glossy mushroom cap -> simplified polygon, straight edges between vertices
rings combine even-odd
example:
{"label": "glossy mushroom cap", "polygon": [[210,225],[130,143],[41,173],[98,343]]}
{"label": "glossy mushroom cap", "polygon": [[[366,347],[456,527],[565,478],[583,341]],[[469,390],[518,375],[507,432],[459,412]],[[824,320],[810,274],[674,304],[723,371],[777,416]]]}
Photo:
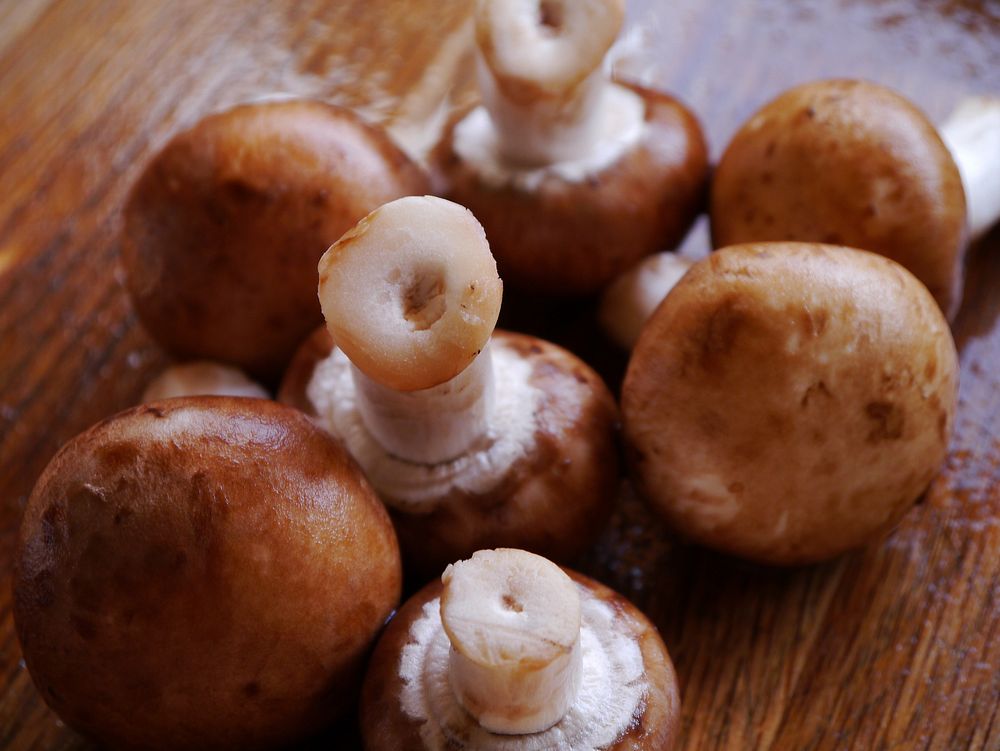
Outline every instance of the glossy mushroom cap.
{"label": "glossy mushroom cap", "polygon": [[623,387],[622,410],[631,471],[640,491],[676,529],[707,546],[763,562],[791,564],[823,560],[861,544],[897,523],[933,478],[945,457],[956,408],[957,354],[946,321],[924,286],[901,266],[881,256],[848,248],[798,243],[765,243],[726,247],[696,264],[667,296],[646,325],[633,352]]}
{"label": "glossy mushroom cap", "polygon": [[181,359],[213,359],[238,366],[265,380],[279,374],[302,339],[322,320],[316,296],[316,264],[325,249],[372,209],[399,196],[427,192],[426,178],[386,136],[346,110],[316,101],[284,101],[244,105],[208,117],[173,139],[149,164],[132,191],[124,211],[123,261],[130,293],[143,324],[160,344]]}
{"label": "glossy mushroom cap", "polygon": [[401,572],[398,548],[388,516],[357,467],[338,443],[293,409],[262,399],[204,397],[174,399],[134,408],[102,422],[68,443],[49,464],[30,497],[21,529],[14,579],[14,617],[26,664],[42,697],[69,726],[111,748],[186,749],[259,749],[283,745],[309,735],[344,715],[355,703],[367,650],[400,597]]}
{"label": "glossy mushroom cap", "polygon": [[865,81],[834,80],[809,83],[788,91],[759,110],[735,135],[714,173],[711,196],[711,224],[715,247],[758,241],[804,241],[845,245],[879,253],[902,264],[927,286],[948,318],[954,317],[960,303],[963,259],[966,242],[966,204],[959,171],[933,125],[913,104],[889,89]]}

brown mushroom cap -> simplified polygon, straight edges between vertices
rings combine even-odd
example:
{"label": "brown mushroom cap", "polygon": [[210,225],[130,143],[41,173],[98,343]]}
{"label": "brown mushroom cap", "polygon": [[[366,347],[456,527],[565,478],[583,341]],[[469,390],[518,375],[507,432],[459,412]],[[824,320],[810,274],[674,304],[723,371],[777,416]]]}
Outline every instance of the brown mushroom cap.
{"label": "brown mushroom cap", "polygon": [[678,101],[665,94],[628,84],[645,101],[645,132],[642,140],[611,165],[585,179],[573,182],[554,174],[546,175],[538,186],[530,190],[512,185],[493,186],[455,153],[448,137],[442,168],[450,182],[449,198],[469,208],[484,227],[505,285],[564,297],[595,293],[647,254],[678,244],[701,208],[707,173],[707,149],[697,118]]}
{"label": "brown mushroom cap", "polygon": [[[426,604],[441,595],[442,583],[436,579],[409,599],[392,620],[380,639],[370,662],[363,687],[360,711],[361,731],[367,751],[419,751],[426,748],[421,732],[422,723],[407,715],[401,704],[400,655],[411,640],[410,630]],[[655,627],[631,602],[607,587],[574,571],[565,571],[579,585],[612,606],[622,627],[632,632],[639,645],[649,686],[640,714],[627,732],[612,745],[604,747],[610,751],[663,751],[673,747],[678,737],[681,700],[673,663]],[[463,749],[461,738],[454,738],[449,748]],[[515,736],[499,736],[512,741]]]}
{"label": "brown mushroom cap", "polygon": [[[616,441],[618,413],[614,400],[600,376],[573,354],[553,344],[525,335],[497,330],[490,346],[509,351],[530,365],[529,383],[544,393],[538,404],[530,453],[517,458],[488,492],[474,493],[454,486],[441,496],[416,503],[381,492],[396,527],[404,557],[408,579],[420,583],[439,573],[450,562],[468,557],[477,550],[498,547],[519,547],[560,562],[572,562],[594,542],[613,509],[619,469]],[[280,401],[303,408],[321,425],[327,418],[319,418],[306,392],[315,365],[330,353],[333,342],[319,330],[305,342],[293,361],[277,396]]]}
{"label": "brown mushroom cap", "polygon": [[238,365],[261,378],[278,376],[299,343],[322,319],[316,295],[316,266],[325,249],[375,207],[401,196],[428,192],[427,179],[386,135],[364,123],[351,112],[316,101],[283,101],[244,105],[208,117],[176,137],[152,160],[135,186],[125,207],[123,259],[130,293],[143,324],[163,346],[178,357],[214,359]]}
{"label": "brown mushroom cap", "polygon": [[898,264],[878,255],[841,247],[794,243],[762,243],[724,248],[695,265],[669,294],[646,325],[630,361],[623,388],[622,410],[631,469],[641,493],[680,531],[705,545],[760,561],[787,564],[824,560],[859,544],[895,525],[932,479],[945,457],[956,407],[957,355],[947,324],[925,287]]}
{"label": "brown mushroom cap", "polygon": [[355,704],[368,648],[400,597],[401,572],[398,548],[387,514],[344,448],[295,410],[266,400],[214,397],[174,399],[134,408],[99,424],[68,443],[48,465],[29,500],[22,525],[14,581],[14,618],[27,666],[42,697],[68,725],[110,747],[160,749],[240,749],[272,747],[305,736],[332,722]]}
{"label": "brown mushroom cap", "polygon": [[951,154],[926,116],[906,99],[886,88],[863,81],[833,80],[808,83],[786,92],[757,112],[735,135],[715,171],[711,193],[711,225],[715,247],[758,241],[810,241],[857,247],[884,255],[902,264],[929,288],[949,319],[957,312],[961,296],[962,264],[966,241],[966,204],[960,176]]}

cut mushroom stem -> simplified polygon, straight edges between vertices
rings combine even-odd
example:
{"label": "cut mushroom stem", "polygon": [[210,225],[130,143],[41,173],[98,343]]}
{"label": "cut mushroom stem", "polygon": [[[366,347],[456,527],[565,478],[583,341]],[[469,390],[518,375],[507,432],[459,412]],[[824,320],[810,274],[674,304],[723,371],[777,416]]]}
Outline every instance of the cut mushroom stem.
{"label": "cut mushroom stem", "polygon": [[502,286],[482,228],[467,209],[446,200],[427,196],[402,198],[376,209],[333,245],[320,260],[319,296],[328,329],[335,343],[352,362],[360,413],[366,428],[387,452],[407,461],[430,464],[451,460],[467,451],[484,430],[492,401],[492,370],[489,355],[480,356],[491,335],[499,313]]}
{"label": "cut mushroom stem", "polygon": [[1000,218],[1000,97],[996,96],[969,97],[960,103],[939,130],[943,140],[950,150],[960,173],[966,198],[970,238],[974,241],[986,233]]}
{"label": "cut mushroom stem", "polygon": [[476,552],[471,559],[448,566],[442,577],[444,586],[440,603],[441,622],[451,643],[449,681],[457,700],[487,731],[504,734],[536,733],[548,729],[563,717],[579,693],[582,671],[582,653],[580,644],[581,604],[576,585],[557,565],[540,556],[511,548]]}
{"label": "cut mushroom stem", "polygon": [[585,156],[604,131],[602,119],[610,84],[601,63],[621,27],[624,16],[624,0],[478,0],[476,14],[479,89],[496,129],[502,156],[515,165],[538,166]]}

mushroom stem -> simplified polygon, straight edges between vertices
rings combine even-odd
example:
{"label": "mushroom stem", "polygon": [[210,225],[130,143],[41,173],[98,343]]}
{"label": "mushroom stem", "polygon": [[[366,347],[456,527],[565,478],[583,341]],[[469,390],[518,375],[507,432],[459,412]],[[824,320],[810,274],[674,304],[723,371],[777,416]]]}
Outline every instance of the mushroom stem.
{"label": "mushroom stem", "polygon": [[478,50],[477,70],[480,92],[497,132],[500,155],[514,165],[530,167],[577,159],[587,155],[603,136],[607,96],[612,87],[601,65],[605,55],[621,27],[624,11],[622,0],[480,0],[477,6],[476,27]]}
{"label": "mushroom stem", "polygon": [[542,557],[521,550],[501,549],[474,553],[471,559],[448,566],[442,577],[444,585],[440,603],[441,621],[451,644],[448,680],[458,701],[483,728],[499,734],[539,733],[561,720],[579,693],[582,674],[581,604],[576,585],[559,567]]}
{"label": "mushroom stem", "polygon": [[408,461],[433,464],[454,459],[469,449],[485,428],[492,402],[493,378],[490,357],[484,353],[498,316],[503,287],[482,228],[467,209],[446,200],[427,196],[398,199],[375,210],[331,246],[320,261],[319,299],[333,341],[353,364],[353,378],[361,420],[378,443],[389,453]]}
{"label": "mushroom stem", "polygon": [[402,459],[416,463],[433,464],[449,461],[467,452],[486,430],[494,394],[492,359],[488,345],[470,366],[448,381],[428,389],[413,391],[401,391],[382,385],[352,365],[352,374],[356,391],[358,408],[366,428],[386,451]]}
{"label": "mushroom stem", "polygon": [[989,230],[1000,218],[1000,97],[994,96],[967,97],[959,104],[939,130],[943,140],[950,150],[959,170],[966,196],[969,229],[971,240],[975,241]]}

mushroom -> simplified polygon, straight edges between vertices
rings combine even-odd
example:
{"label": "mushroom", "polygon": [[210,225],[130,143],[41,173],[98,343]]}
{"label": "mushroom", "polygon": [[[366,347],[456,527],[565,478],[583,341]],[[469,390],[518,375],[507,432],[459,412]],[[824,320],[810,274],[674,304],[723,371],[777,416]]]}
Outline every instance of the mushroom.
{"label": "mushroom", "polygon": [[609,80],[601,62],[622,25],[624,0],[478,0],[475,11],[479,85],[484,103],[455,124],[442,144],[440,156],[451,199],[470,208],[485,227],[505,281],[518,287],[554,295],[592,294],[649,253],[679,241],[700,207],[707,170],[707,149],[697,120],[684,106],[666,94]]}
{"label": "mushroom", "polygon": [[654,312],[633,351],[622,389],[623,422],[631,473],[641,494],[679,531],[703,545],[766,563],[797,564],[827,559],[863,543],[895,525],[932,480],[945,457],[955,415],[958,368],[956,350],[946,320],[926,288],[902,266],[882,256],[850,248],[800,243],[762,243],[725,247],[693,266]]}
{"label": "mushroom", "polygon": [[[719,163],[712,186],[711,211],[712,234],[716,247],[745,242],[780,240],[810,241],[846,245],[880,253],[904,265],[930,289],[949,320],[957,313],[961,300],[964,253],[970,234],[974,237],[995,221],[1000,210],[1000,100],[981,108],[961,107],[939,134],[923,113],[903,97],[886,88],[864,81],[832,80],[805,84],[786,92],[757,112],[735,135]],[[968,129],[993,139],[992,147],[971,138]],[[970,178],[963,192],[962,173]],[[975,212],[967,216],[966,206],[975,207]]]}
{"label": "mushroom", "polygon": [[516,545],[569,561],[589,546],[610,513],[617,479],[616,433],[617,411],[613,398],[598,375],[568,351],[530,336],[493,331],[500,307],[502,286],[482,228],[468,210],[437,197],[403,198],[377,209],[331,247],[320,263],[320,297],[330,336],[318,335],[304,345],[302,356],[293,361],[278,398],[306,407],[328,431],[341,437],[389,508],[401,542],[408,573],[423,582],[450,561],[494,545]]}
{"label": "mushroom", "polygon": [[261,379],[278,377],[302,339],[323,320],[314,297],[315,263],[328,245],[374,207],[403,195],[427,192],[426,176],[380,131],[367,125],[351,112],[317,101],[293,100],[242,105],[207,118],[173,138],[148,165],[131,192],[124,210],[123,257],[127,286],[142,323],[161,345],[180,359],[213,359],[243,368]]}
{"label": "mushroom", "polygon": [[[746,161],[723,172],[713,215],[717,245],[756,240],[829,239],[840,236],[841,228],[819,232],[815,214],[825,212],[831,200],[843,209],[845,195],[853,201],[872,187],[859,192],[852,185],[835,194],[827,190],[834,160],[868,162],[870,158],[857,152],[858,145],[840,144],[844,151],[817,155],[827,163],[803,175],[811,158],[803,160],[800,153],[778,152],[778,144],[787,142],[777,137],[770,158],[766,154],[771,145],[756,145],[760,184],[748,187],[738,203],[729,203],[721,197],[727,194],[726,181],[735,181],[734,173],[747,170],[755,157],[744,157]],[[1000,210],[1000,97],[972,97],[962,101],[938,131],[960,174],[965,196],[970,242],[979,239],[997,220]],[[664,251],[647,258],[610,285],[602,297],[599,322],[610,337],[624,349],[632,349],[646,320],[681,276],[677,273],[688,259]],[[893,251],[884,253],[907,265],[904,253],[934,257],[939,251],[927,244],[908,250],[890,239],[890,232],[909,242],[888,224],[880,228],[872,221],[859,223],[849,217],[846,232],[865,249],[881,251],[893,242]],[[949,267],[950,249],[936,269],[942,280],[934,282],[945,294],[937,296],[953,311],[958,309],[964,239],[957,259]],[[784,97],[762,110],[769,115],[744,127],[737,153],[778,121],[804,139],[808,137],[800,121],[780,121],[777,112]],[[880,199],[870,204],[881,217],[905,223],[884,188]],[[807,214],[795,202],[801,194],[799,180],[818,183],[814,195],[810,194]],[[783,185],[795,187],[779,199],[772,194],[762,196],[760,191],[777,191],[775,171],[783,172]],[[757,218],[757,200],[774,206],[773,213],[760,215],[760,222],[751,228],[747,215]],[[899,106],[898,96],[889,95],[904,117],[922,117],[910,105]],[[867,175],[853,168],[838,173],[845,182],[855,175],[860,182]],[[854,95],[861,97],[870,89],[885,92],[871,84],[861,84]],[[869,132],[884,126],[877,117],[865,120]],[[813,221],[812,233],[791,225]],[[709,245],[690,235],[683,245]],[[823,101],[825,107],[839,107],[849,100]],[[830,227],[841,219],[832,214],[825,217]],[[844,140],[863,131],[851,130],[840,135]],[[791,156],[794,161],[778,166],[781,156]],[[953,173],[946,183],[954,191]],[[884,237],[877,241],[872,236],[884,231]],[[827,202],[816,203],[817,194]],[[935,145],[933,149],[940,158],[940,149]],[[801,170],[797,176],[787,171]]]}
{"label": "mushroom", "polygon": [[15,559],[13,614],[26,665],[42,697],[67,725],[107,747],[157,749],[252,749],[276,747],[310,735],[354,708],[368,651],[400,596],[402,567],[391,522],[365,478],[340,444],[294,409],[267,400],[219,397],[175,398],[133,408],[96,425],[64,446],[41,475],[27,504]]}
{"label": "mushroom", "polygon": [[141,398],[142,403],[184,396],[194,396],[209,395],[246,397],[267,399],[271,397],[261,385],[247,377],[241,370],[211,361],[197,361],[174,365],[166,369],[147,386]]}
{"label": "mushroom", "polygon": [[444,751],[448,749],[531,751],[538,749],[621,749],[666,751],[674,746],[679,730],[680,698],[672,662],[654,626],[627,600],[601,584],[519,549],[479,550],[471,558],[449,566],[442,577],[413,596],[391,622],[376,647],[365,679],[361,704],[361,731],[367,751]]}

